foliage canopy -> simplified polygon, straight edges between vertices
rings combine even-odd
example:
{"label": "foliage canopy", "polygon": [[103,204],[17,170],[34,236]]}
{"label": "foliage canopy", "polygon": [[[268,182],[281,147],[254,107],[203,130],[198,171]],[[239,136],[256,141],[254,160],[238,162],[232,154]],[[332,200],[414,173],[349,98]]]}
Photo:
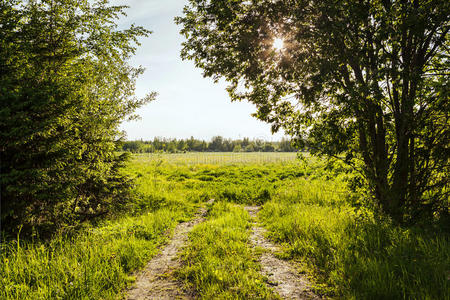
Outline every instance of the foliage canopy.
{"label": "foliage canopy", "polygon": [[[183,26],[181,32],[187,39],[183,45],[182,58],[194,60],[197,67],[204,68],[204,75],[215,79],[224,78],[230,83],[228,89],[232,100],[247,100],[257,105],[257,118],[272,124],[273,132],[283,128],[302,143],[307,143],[314,153],[342,159],[361,173],[370,195],[384,212],[400,223],[416,220],[421,215],[432,216],[448,214],[449,175],[449,68],[449,30],[450,2],[438,0],[365,0],[361,1],[313,0],[248,0],[191,0],[184,10],[184,16],[176,18],[176,22]],[[273,43],[281,39],[285,48],[276,49]]]}
{"label": "foliage canopy", "polygon": [[124,30],[118,30],[115,22],[124,12],[125,6],[109,6],[107,0],[96,1],[78,0],[57,1],[49,0],[5,0],[0,3],[0,113],[1,195],[1,220],[3,230],[12,231],[19,226],[29,229],[36,226],[53,228],[57,225],[71,224],[105,214],[116,204],[125,198],[132,183],[118,171],[125,157],[115,155],[116,141],[122,136],[118,128],[121,121],[131,117],[136,108],[153,98],[154,93],[140,99],[134,98],[135,80],[144,69],[131,67],[127,61],[134,54],[139,37],[146,36],[151,32],[134,25]]}

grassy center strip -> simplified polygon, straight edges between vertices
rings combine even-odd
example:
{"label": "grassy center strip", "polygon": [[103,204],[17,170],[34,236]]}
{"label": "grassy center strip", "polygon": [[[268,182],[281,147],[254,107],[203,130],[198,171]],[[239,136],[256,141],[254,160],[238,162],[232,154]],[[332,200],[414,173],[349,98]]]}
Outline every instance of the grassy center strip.
{"label": "grassy center strip", "polygon": [[203,299],[279,299],[265,284],[265,278],[259,273],[260,267],[256,261],[255,254],[250,246],[249,239],[249,231],[251,227],[251,219],[248,213],[240,206],[224,202],[216,202],[210,211],[207,221],[196,226],[190,234],[189,243],[182,254],[183,266],[177,273],[178,277],[185,282],[188,287],[194,289],[199,297]]}

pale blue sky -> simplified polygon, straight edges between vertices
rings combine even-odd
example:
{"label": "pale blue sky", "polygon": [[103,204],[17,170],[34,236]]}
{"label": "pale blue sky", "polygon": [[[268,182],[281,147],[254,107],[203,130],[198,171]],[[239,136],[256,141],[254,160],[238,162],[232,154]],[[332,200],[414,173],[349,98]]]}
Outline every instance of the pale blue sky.
{"label": "pale blue sky", "polygon": [[186,0],[112,0],[111,5],[124,4],[130,6],[127,12],[128,16],[121,19],[120,25],[125,26],[134,23],[153,31],[149,38],[141,39],[142,44],[131,62],[134,66],[141,65],[147,70],[137,82],[137,95],[141,96],[151,91],[155,91],[159,94],[156,100],[137,110],[142,119],[136,121],[124,123],[121,128],[126,131],[128,140],[141,139],[148,140],[156,136],[172,138],[188,138],[192,136],[202,139],[209,139],[216,135],[232,138],[248,137],[253,138],[262,138],[266,140],[277,140],[281,138],[282,134],[272,135],[268,124],[261,122],[250,116],[255,110],[254,106],[246,102],[231,102],[225,89],[226,83],[215,84],[211,78],[202,78],[202,70],[195,68],[191,61],[182,61],[179,55],[183,38],[179,33],[179,28],[173,21],[174,17],[182,14],[182,9],[187,2]]}

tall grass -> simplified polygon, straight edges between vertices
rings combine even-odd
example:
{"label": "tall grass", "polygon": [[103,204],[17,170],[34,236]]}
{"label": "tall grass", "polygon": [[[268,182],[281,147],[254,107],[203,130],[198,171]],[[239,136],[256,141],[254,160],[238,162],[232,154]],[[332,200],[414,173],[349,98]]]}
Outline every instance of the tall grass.
{"label": "tall grass", "polygon": [[301,260],[307,265],[317,284],[316,289],[319,293],[351,299],[449,299],[450,242],[448,234],[437,228],[403,228],[395,226],[385,219],[375,218],[369,213],[357,213],[345,201],[339,200],[345,198],[337,193],[325,193],[326,181],[319,179],[308,182],[301,181],[295,188],[290,187],[287,191],[280,190],[275,198],[265,204],[259,216],[270,231],[270,237],[284,246],[286,258]]}
{"label": "tall grass", "polygon": [[[2,243],[0,257],[0,299],[116,299],[134,280],[132,273],[145,265],[147,261],[157,253],[158,249],[170,236],[171,231],[178,222],[191,218],[196,210],[198,199],[187,199],[187,190],[161,178],[154,184],[156,166],[142,166],[130,164],[127,171],[137,177],[138,186],[135,199],[127,204],[128,215],[115,217],[97,226],[89,226],[74,236],[55,236],[51,241],[20,241],[20,238]],[[152,168],[152,173],[145,173],[146,168]],[[139,177],[136,173],[142,173]]]}
{"label": "tall grass", "polygon": [[181,157],[162,157],[150,159],[144,156],[135,156],[125,171],[137,179],[136,197],[125,206],[127,214],[88,228],[71,237],[56,236],[52,241],[9,241],[2,244],[0,256],[0,299],[115,299],[134,281],[132,274],[156,254],[157,250],[170,236],[171,231],[178,222],[191,219],[199,206],[213,197],[216,202],[207,221],[194,229],[183,258],[187,263],[178,275],[204,298],[269,298],[276,297],[265,286],[248,243],[249,215],[238,206],[244,204],[264,205],[259,216],[269,231],[270,238],[283,245],[284,255],[287,259],[302,260],[320,293],[350,299],[449,299],[450,253],[449,233],[438,226],[426,227],[400,228],[381,218],[377,219],[368,212],[354,210],[347,201],[344,175],[328,168],[322,161],[307,157],[307,164],[295,160],[263,162],[257,160],[258,153],[250,153],[246,161],[229,159],[224,163],[214,162],[212,153],[204,159],[211,163],[196,163],[190,155],[184,164]]}
{"label": "tall grass", "polygon": [[16,241],[8,244],[2,249],[0,271],[0,299],[112,299],[134,280],[129,273],[143,266],[148,259],[156,254],[158,246],[162,244],[167,238],[164,233],[173,228],[179,219],[185,217],[182,210],[161,209],[153,213],[149,213],[136,217],[125,217],[97,228],[93,228],[73,238],[55,238],[50,243],[24,242]]}

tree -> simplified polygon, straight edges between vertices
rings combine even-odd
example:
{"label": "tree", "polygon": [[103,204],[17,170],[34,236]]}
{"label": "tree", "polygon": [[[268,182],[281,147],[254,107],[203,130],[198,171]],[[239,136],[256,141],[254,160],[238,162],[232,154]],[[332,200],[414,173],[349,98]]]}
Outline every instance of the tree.
{"label": "tree", "polygon": [[143,150],[143,143],[139,141],[126,141],[128,142],[124,142],[122,149],[125,151],[129,151],[133,153],[141,153]]}
{"label": "tree", "polygon": [[245,152],[254,152],[256,151],[253,143],[251,143],[247,145],[244,149]]}
{"label": "tree", "polygon": [[242,148],[243,148],[247,147],[250,143],[250,142],[249,138],[245,137],[245,139],[244,137],[241,144]]}
{"label": "tree", "polygon": [[176,143],[172,141],[168,143],[167,146],[166,151],[169,153],[175,153],[177,152]]}
{"label": "tree", "polygon": [[188,150],[188,146],[185,140],[181,139],[180,139],[177,144],[177,148],[179,151],[186,152]]}
{"label": "tree", "polygon": [[263,151],[266,152],[274,152],[275,150],[275,148],[272,143],[266,143],[268,142],[264,143]]}
{"label": "tree", "polygon": [[208,148],[210,151],[217,152],[223,151],[223,144],[224,140],[223,137],[219,136],[216,136],[212,138],[211,143],[210,143]]}
{"label": "tree", "polygon": [[[449,28],[450,2],[439,0],[363,0],[359,1],[339,0],[291,0],[269,1],[224,0],[220,1],[192,0],[184,10],[184,16],[176,18],[176,22],[183,26],[181,32],[188,40],[183,44],[182,58],[194,60],[197,67],[204,68],[204,75],[215,79],[224,78],[230,83],[228,90],[233,101],[245,99],[257,105],[257,118],[272,124],[273,131],[283,128],[300,142],[306,143],[313,153],[342,159],[363,175],[369,194],[383,211],[399,223],[416,220],[420,214],[448,214],[449,176],[449,161],[448,142],[450,137],[449,114]],[[277,50],[272,46],[276,38],[284,40],[284,47]]]}
{"label": "tree", "polygon": [[291,152],[295,151],[295,149],[292,145],[292,141],[289,139],[283,137],[279,143],[279,151],[284,152]]}
{"label": "tree", "polygon": [[242,148],[240,144],[236,144],[233,149],[233,152],[242,152]]}
{"label": "tree", "polygon": [[131,67],[126,61],[134,54],[138,36],[148,36],[149,31],[134,25],[125,30],[117,30],[115,20],[124,13],[124,6],[108,6],[108,0],[94,2],[74,0],[61,1],[51,0],[5,0],[0,3],[0,92],[1,217],[2,229],[11,232],[24,225],[23,232],[34,227],[40,229],[61,227],[103,215],[127,199],[131,183],[119,170],[126,156],[115,156],[116,144],[122,135],[117,126],[126,118],[131,118],[135,109],[153,98],[153,93],[142,99],[134,98],[135,80],[144,69]]}

